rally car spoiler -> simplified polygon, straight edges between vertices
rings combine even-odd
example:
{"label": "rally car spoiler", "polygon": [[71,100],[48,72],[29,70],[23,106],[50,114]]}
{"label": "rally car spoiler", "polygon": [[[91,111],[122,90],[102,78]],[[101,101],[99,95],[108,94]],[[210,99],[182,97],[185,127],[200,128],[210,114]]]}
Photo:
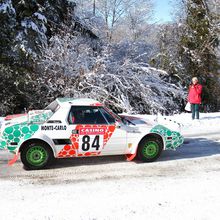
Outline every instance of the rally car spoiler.
{"label": "rally car spoiler", "polygon": [[8,115],[3,119],[6,121],[7,121],[17,118],[22,117],[27,115],[27,113],[23,113],[25,114],[20,114]]}

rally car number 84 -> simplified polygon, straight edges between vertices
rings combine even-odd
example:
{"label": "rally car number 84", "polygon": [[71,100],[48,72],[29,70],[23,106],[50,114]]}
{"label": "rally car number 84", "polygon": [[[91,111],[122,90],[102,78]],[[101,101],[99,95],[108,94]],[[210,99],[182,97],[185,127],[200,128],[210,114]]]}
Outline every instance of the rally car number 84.
{"label": "rally car number 84", "polygon": [[136,158],[145,162],[153,162],[161,155],[162,150],[170,149],[174,150],[183,143],[183,138],[179,132],[171,130],[161,125],[149,123],[145,121],[141,124],[135,123],[136,117],[120,116],[116,115],[96,100],[88,99],[58,98],[43,110],[32,110],[25,114],[6,116],[1,124],[0,137],[0,149],[7,149],[16,155],[12,161],[15,162],[19,155],[23,164],[26,169],[41,169],[46,167],[52,162],[54,158],[68,158],[113,155],[126,155],[128,161]]}

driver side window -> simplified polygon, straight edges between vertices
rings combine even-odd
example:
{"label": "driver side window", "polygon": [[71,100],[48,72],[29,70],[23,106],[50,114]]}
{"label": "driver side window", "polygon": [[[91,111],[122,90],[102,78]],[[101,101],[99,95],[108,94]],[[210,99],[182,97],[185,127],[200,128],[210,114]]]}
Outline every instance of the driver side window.
{"label": "driver side window", "polygon": [[98,107],[92,106],[72,106],[69,114],[68,119],[69,124],[107,124],[107,122],[100,111]]}

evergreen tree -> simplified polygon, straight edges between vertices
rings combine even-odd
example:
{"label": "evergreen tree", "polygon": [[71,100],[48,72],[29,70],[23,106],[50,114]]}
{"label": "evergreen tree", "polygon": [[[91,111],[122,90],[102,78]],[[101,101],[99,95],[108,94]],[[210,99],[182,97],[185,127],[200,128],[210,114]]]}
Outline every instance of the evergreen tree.
{"label": "evergreen tree", "polygon": [[180,40],[180,48],[179,53],[181,58],[181,62],[185,70],[186,75],[191,78],[193,76],[198,76],[202,81],[204,85],[203,102],[208,105],[214,110],[217,108],[218,102],[216,92],[214,95],[213,91],[219,91],[219,84],[217,78],[217,74],[219,67],[216,51],[219,42],[218,35],[218,27],[215,25],[218,18],[216,15],[210,12],[207,1],[205,0],[185,0],[186,10],[186,20],[183,34]]}
{"label": "evergreen tree", "polygon": [[182,54],[183,62],[185,62],[185,66],[188,71],[190,75],[194,76],[195,75],[208,76],[212,73],[216,72],[217,68],[217,58],[215,52],[215,48],[218,44],[218,40],[216,30],[216,28],[212,25],[214,17],[209,11],[206,1],[202,0],[187,0],[187,7],[186,11],[187,13],[186,22],[186,26],[185,35],[181,38]]}
{"label": "evergreen tree", "polygon": [[49,39],[58,33],[62,33],[65,37],[67,30],[73,34],[73,35],[79,33],[95,40],[97,39],[96,35],[75,16],[74,12],[76,4],[72,1],[66,0],[25,0],[21,1],[17,0],[0,0],[0,76],[0,115],[22,112],[26,108],[34,106],[35,108],[44,106],[44,100],[40,92],[44,91],[45,96],[47,91],[44,84],[39,84],[41,73],[36,67],[41,57],[43,52],[48,45]]}

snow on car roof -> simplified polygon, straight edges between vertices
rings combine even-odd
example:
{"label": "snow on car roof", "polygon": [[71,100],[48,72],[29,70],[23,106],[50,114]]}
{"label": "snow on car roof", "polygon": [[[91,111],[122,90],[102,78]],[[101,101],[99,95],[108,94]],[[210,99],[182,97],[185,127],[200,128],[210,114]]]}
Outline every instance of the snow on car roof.
{"label": "snow on car roof", "polygon": [[80,98],[76,99],[72,98],[57,98],[56,101],[61,105],[67,104],[81,106],[79,105],[92,106],[102,106],[102,104],[98,101],[93,99],[85,98]]}

